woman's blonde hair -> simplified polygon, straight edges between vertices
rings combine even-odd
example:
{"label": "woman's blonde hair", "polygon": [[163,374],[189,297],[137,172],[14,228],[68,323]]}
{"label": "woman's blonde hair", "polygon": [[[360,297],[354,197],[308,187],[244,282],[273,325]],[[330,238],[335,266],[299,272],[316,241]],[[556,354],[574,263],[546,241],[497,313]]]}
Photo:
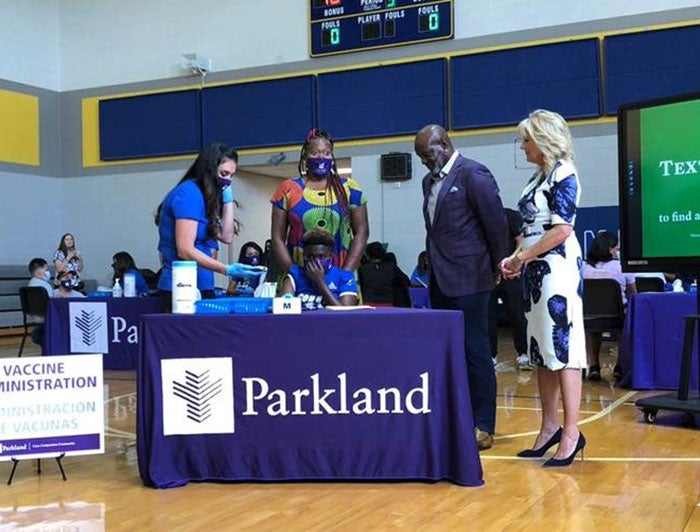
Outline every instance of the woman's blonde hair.
{"label": "woman's blonde hair", "polygon": [[543,153],[544,159],[543,169],[545,174],[549,174],[557,161],[562,159],[573,163],[574,153],[570,130],[564,118],[559,113],[541,109],[534,111],[526,118],[519,123],[518,130],[521,136],[529,136]]}

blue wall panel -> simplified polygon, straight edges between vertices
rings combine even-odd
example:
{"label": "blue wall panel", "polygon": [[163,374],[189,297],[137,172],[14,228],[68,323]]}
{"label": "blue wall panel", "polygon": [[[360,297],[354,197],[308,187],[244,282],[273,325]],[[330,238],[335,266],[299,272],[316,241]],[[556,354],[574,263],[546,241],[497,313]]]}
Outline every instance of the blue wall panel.
{"label": "blue wall panel", "polygon": [[216,141],[226,143],[236,148],[249,148],[301,143],[315,124],[315,85],[313,75],[222,86],[204,89],[202,98],[203,136],[205,144]]}
{"label": "blue wall panel", "polygon": [[598,40],[592,39],[559,43],[455,57],[450,62],[451,128],[460,129],[516,124],[534,109],[543,108],[555,111],[570,119],[599,116],[600,112]]}
{"label": "blue wall panel", "polygon": [[620,223],[619,206],[601,206],[595,207],[578,208],[575,223],[575,232],[581,246],[584,258],[596,235],[601,231],[608,231],[619,236]]}
{"label": "blue wall panel", "polygon": [[425,125],[435,123],[446,126],[446,89],[447,85],[446,60],[437,59],[411,63],[322,74],[318,75],[318,124],[320,128],[328,130],[335,140],[341,140],[413,134]]}
{"label": "blue wall panel", "polygon": [[606,37],[604,42],[606,93],[606,114],[616,114],[618,107],[624,104],[700,91],[700,26],[685,27]]}
{"label": "blue wall panel", "polygon": [[201,145],[201,116],[200,91],[196,90],[181,91],[113,99],[99,101],[100,156],[101,160],[115,160],[194,153],[199,152]]}

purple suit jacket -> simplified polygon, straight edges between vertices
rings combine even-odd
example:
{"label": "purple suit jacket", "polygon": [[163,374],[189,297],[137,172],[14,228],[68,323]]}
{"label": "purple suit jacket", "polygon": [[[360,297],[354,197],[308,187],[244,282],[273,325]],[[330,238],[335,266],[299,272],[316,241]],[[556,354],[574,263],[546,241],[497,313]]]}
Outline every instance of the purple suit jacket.
{"label": "purple suit jacket", "polygon": [[422,183],[424,196],[423,209],[427,236],[426,245],[429,254],[432,271],[442,292],[449,297],[455,297],[492,290],[494,286],[494,275],[498,270],[498,264],[507,254],[508,230],[506,217],[495,179],[487,168],[478,162],[459,155],[450,172],[445,178],[437,200],[433,224],[429,221],[427,206],[431,185],[431,174],[425,176]]}

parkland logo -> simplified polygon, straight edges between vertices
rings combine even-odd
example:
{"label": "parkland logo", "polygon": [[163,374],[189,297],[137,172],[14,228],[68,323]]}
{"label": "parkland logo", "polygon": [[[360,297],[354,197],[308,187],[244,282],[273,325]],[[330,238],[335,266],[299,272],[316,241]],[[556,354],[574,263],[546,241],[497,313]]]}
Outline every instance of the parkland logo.
{"label": "parkland logo", "polygon": [[233,364],[231,357],[218,357],[216,358],[170,359],[161,360],[163,411],[163,435],[234,433]]}
{"label": "parkland logo", "polygon": [[186,370],[185,378],[183,382],[175,381],[173,385],[173,391],[174,395],[184,400],[186,404],[188,418],[197,423],[201,423],[207,420],[211,415],[211,402],[217,395],[221,393],[221,388],[222,378],[212,380],[210,370],[206,370],[204,373],[198,374]]}
{"label": "parkland logo", "polygon": [[107,311],[106,303],[102,302],[89,303],[75,302],[69,303],[70,335],[70,344],[71,352],[76,353],[108,353]]}

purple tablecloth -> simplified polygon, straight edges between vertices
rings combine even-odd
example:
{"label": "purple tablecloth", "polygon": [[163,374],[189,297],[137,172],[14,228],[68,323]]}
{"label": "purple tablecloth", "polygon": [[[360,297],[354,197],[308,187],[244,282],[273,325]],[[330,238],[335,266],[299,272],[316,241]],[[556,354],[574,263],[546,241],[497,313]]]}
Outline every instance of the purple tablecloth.
{"label": "purple tablecloth", "polygon": [[[166,311],[161,297],[146,297],[142,298],[83,298],[75,299],[53,298],[49,300],[46,322],[44,345],[44,354],[51,356],[71,354],[71,331],[75,332],[70,323],[70,304],[98,303],[104,306],[104,315],[96,315],[87,328],[87,344],[82,352],[104,352],[103,367],[107,369],[137,369],[140,352],[139,339],[139,322],[141,314],[160,313]],[[105,339],[107,346],[98,344],[101,337]],[[90,350],[90,341],[95,342],[96,349]]]}
{"label": "purple tablecloth", "polygon": [[415,308],[431,308],[429,293],[429,289],[422,287],[410,287],[409,289],[414,309]]}
{"label": "purple tablecloth", "polygon": [[[664,292],[666,293],[642,293],[631,297],[628,305],[621,344],[620,361],[624,374],[620,385],[634,389],[674,390],[678,388],[680,364],[685,323],[683,316],[697,314],[696,294]],[[697,334],[694,346],[694,358],[691,374],[691,389],[698,389],[698,381]]]}
{"label": "purple tablecloth", "polygon": [[339,312],[319,311],[295,315],[155,315],[142,317],[142,356],[138,376],[137,446],[141,478],[146,485],[160,488],[179,487],[191,481],[396,480],[450,481],[467,486],[483,485],[482,470],[475,442],[463,346],[463,324],[460,312],[402,309],[379,309]]}

